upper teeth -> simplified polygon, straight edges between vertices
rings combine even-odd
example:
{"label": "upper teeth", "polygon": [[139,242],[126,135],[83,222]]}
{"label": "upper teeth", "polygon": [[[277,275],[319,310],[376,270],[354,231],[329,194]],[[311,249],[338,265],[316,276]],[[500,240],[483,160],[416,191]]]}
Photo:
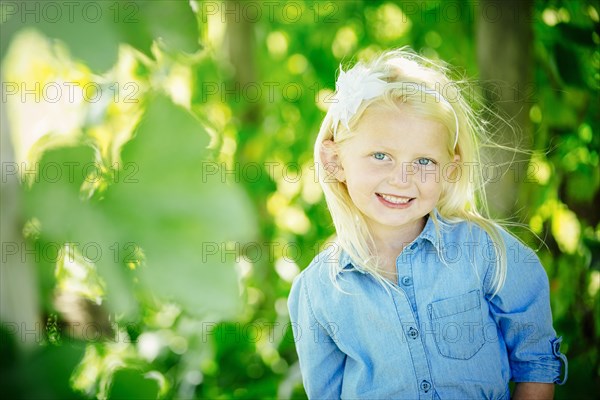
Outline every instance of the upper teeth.
{"label": "upper teeth", "polygon": [[402,197],[398,197],[389,195],[381,194],[381,197],[385,199],[387,201],[396,204],[403,204],[408,203],[409,200],[410,202],[410,198]]}

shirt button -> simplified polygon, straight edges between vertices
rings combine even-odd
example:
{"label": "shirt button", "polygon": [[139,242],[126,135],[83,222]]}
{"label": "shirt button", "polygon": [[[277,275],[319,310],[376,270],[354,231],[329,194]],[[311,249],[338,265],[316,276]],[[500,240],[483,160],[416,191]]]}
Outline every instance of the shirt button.
{"label": "shirt button", "polygon": [[422,390],[426,393],[430,390],[431,386],[431,385],[427,380],[423,380],[420,385],[421,390]]}
{"label": "shirt button", "polygon": [[417,242],[413,243],[410,247],[411,250],[413,250],[419,245],[416,243]]}
{"label": "shirt button", "polygon": [[412,283],[412,278],[408,276],[404,276],[401,281],[404,286],[410,286]]}
{"label": "shirt button", "polygon": [[408,331],[408,334],[410,338],[415,339],[418,337],[418,330],[413,327],[410,327]]}

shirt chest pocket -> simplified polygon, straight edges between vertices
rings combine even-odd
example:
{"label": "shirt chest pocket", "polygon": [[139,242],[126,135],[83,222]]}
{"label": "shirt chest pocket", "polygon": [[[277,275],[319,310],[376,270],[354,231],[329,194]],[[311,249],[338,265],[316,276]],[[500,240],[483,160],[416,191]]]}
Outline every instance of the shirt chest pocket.
{"label": "shirt chest pocket", "polygon": [[428,305],[428,313],[438,351],[443,357],[466,360],[472,358],[484,345],[483,327],[481,311],[480,290],[474,290],[465,294],[433,302]]}

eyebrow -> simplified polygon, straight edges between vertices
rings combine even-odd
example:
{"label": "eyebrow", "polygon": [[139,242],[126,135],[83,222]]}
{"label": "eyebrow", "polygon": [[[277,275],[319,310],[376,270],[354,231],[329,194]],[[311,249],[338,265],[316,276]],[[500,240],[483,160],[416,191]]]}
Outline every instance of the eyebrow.
{"label": "eyebrow", "polygon": [[[370,152],[375,151],[379,151],[387,153],[392,154],[402,153],[404,149],[400,147],[396,148],[389,147],[388,145],[382,144],[369,144],[365,146],[364,150]],[[416,157],[422,157],[439,158],[444,154],[435,154],[430,150],[423,149],[419,149],[416,153]]]}

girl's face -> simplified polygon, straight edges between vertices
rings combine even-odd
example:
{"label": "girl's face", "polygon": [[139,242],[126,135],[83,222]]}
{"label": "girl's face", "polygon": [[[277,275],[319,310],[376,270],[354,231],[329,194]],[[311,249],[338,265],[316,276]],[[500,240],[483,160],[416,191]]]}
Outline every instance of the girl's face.
{"label": "girl's face", "polygon": [[[367,220],[376,240],[412,241],[421,231],[424,223],[424,216],[434,209],[442,193],[443,181],[451,175],[454,165],[448,162],[458,161],[458,155],[451,159],[448,153],[449,139],[448,129],[440,123],[414,115],[408,105],[401,105],[400,111],[387,109],[381,106],[370,107],[363,115],[356,128],[354,136],[338,145],[325,162],[332,162],[336,164],[335,178],[346,183],[351,199]],[[324,146],[332,148],[334,144],[329,140]]]}

